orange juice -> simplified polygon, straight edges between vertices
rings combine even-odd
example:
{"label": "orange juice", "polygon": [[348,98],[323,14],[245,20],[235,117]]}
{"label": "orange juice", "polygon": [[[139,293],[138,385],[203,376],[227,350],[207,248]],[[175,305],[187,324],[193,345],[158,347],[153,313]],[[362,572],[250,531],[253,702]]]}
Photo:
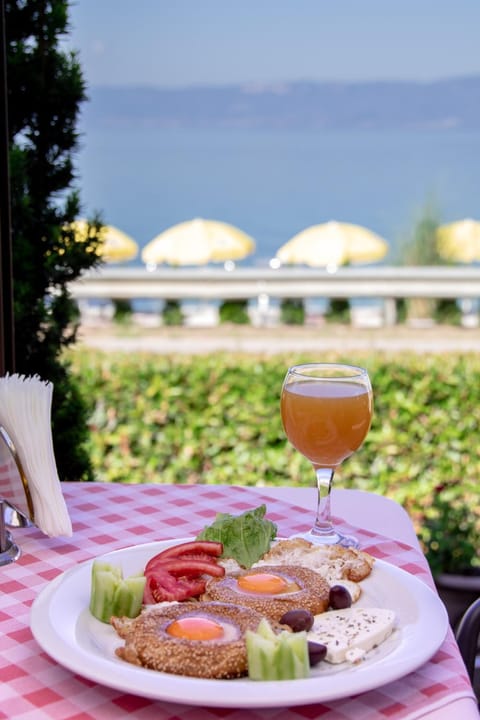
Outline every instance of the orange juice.
{"label": "orange juice", "polygon": [[281,400],[281,413],[283,425],[288,438],[294,447],[317,467],[334,468],[358,449],[367,435],[371,421],[373,405],[371,390],[359,383],[353,381],[335,382],[320,379],[312,381],[295,381],[284,385]]}

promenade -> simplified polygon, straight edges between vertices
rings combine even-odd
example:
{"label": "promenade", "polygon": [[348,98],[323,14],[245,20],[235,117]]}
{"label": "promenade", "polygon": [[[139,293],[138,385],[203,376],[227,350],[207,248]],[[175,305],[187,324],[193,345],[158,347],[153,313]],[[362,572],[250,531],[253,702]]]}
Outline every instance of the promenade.
{"label": "promenade", "polygon": [[258,312],[266,314],[275,303],[287,298],[301,299],[305,302],[341,298],[365,302],[373,301],[380,304],[382,325],[395,327],[397,320],[397,300],[404,298],[454,299],[469,302],[478,300],[480,284],[480,266],[393,267],[381,266],[377,267],[341,267],[335,272],[328,272],[324,269],[284,267],[278,269],[238,267],[231,273],[222,268],[174,269],[160,269],[150,272],[143,268],[116,268],[104,267],[86,274],[69,286],[72,296],[81,304],[115,299],[152,301],[177,300],[184,302],[202,302],[242,299],[256,305]]}
{"label": "promenade", "polygon": [[467,328],[442,325],[420,328],[413,328],[403,325],[375,328],[356,328],[349,325],[291,326],[259,327],[235,325],[222,325],[208,328],[190,327],[166,327],[150,328],[137,324],[124,327],[108,322],[87,322],[80,327],[78,345],[109,352],[140,352],[170,354],[205,354],[219,352],[254,353],[261,354],[323,352],[384,352],[445,353],[454,352],[459,353],[480,352],[480,328]]}

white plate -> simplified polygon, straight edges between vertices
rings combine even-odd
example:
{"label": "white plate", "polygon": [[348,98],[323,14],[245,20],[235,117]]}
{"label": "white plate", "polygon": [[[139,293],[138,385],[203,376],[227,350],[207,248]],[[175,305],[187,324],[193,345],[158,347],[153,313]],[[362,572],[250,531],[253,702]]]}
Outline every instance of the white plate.
{"label": "white plate", "polygon": [[[185,704],[238,708],[284,707],[333,700],[373,689],[404,676],[422,665],[435,653],[444,640],[448,627],[447,613],[439,598],[420,580],[390,564],[377,559],[372,574],[362,583],[363,593],[358,605],[387,608],[396,612],[397,628],[387,641],[366,656],[365,660],[354,666],[345,664],[333,666],[323,662],[314,668],[309,679],[263,682],[244,680],[208,680],[168,674],[133,666],[117,658],[113,649],[122,642],[111,627],[94,619],[88,611],[92,560],[78,565],[56,578],[36,598],[31,611],[31,630],[39,645],[61,665],[84,677],[114,689],[154,699]],[[147,560],[168,546],[186,541],[177,539],[131,547],[104,555],[101,559],[121,566],[125,576],[142,571]]]}

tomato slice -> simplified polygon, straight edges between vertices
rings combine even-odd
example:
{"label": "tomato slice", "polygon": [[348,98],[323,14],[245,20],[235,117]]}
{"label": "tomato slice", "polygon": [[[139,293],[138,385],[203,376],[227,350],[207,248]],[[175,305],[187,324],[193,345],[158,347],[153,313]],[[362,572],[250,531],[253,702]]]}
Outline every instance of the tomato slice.
{"label": "tomato slice", "polygon": [[203,562],[212,565],[217,565],[217,558],[211,557],[210,555],[198,553],[194,554],[187,553],[189,554],[184,554],[177,557],[174,556],[166,558],[152,558],[147,564],[145,568],[145,574],[153,572],[158,568],[165,567],[167,564],[178,560],[196,562]]}
{"label": "tomato slice", "polygon": [[206,583],[204,579],[198,578],[176,578],[166,571],[148,575],[146,582],[143,599],[144,604],[154,604],[166,601],[176,601],[181,602],[200,595],[205,591]]}
{"label": "tomato slice", "polygon": [[217,561],[223,551],[223,544],[209,541],[192,541],[169,548],[150,559],[145,568],[144,573],[146,580],[143,600],[145,604],[152,604],[164,601],[183,601],[200,595],[205,591],[206,583],[205,575],[216,577],[221,577],[225,574],[225,570]]}
{"label": "tomato slice", "polygon": [[223,551],[223,544],[218,542],[208,541],[191,541],[170,547],[151,558],[148,562],[145,568],[145,574],[162,565],[166,559],[177,558],[184,556],[188,556],[194,559],[206,560],[210,559],[211,561],[216,563],[216,559],[220,557]]}
{"label": "tomato slice", "polygon": [[176,557],[188,553],[203,553],[215,557],[219,557],[223,551],[223,543],[211,541],[194,540],[169,547],[156,555],[153,559]]}
{"label": "tomato slice", "polygon": [[216,577],[223,577],[225,573],[225,568],[215,562],[209,561],[196,560],[189,557],[181,557],[168,559],[155,569],[147,571],[147,569],[144,574],[148,577],[148,575],[153,574],[159,570],[165,570],[176,577],[197,577],[205,574]]}

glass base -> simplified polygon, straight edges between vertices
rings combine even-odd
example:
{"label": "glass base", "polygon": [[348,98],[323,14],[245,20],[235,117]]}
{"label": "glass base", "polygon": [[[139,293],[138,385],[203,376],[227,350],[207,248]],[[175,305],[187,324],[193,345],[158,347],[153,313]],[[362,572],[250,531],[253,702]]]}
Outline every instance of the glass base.
{"label": "glass base", "polygon": [[16,561],[21,555],[21,551],[19,547],[14,542],[10,532],[6,530],[4,540],[5,541],[2,545],[2,549],[0,553],[0,566],[6,565]]}
{"label": "glass base", "polygon": [[343,547],[359,549],[359,541],[353,536],[345,535],[335,530],[327,534],[315,532],[315,528],[305,533],[298,533],[290,537],[299,537],[315,545],[339,545]]}

